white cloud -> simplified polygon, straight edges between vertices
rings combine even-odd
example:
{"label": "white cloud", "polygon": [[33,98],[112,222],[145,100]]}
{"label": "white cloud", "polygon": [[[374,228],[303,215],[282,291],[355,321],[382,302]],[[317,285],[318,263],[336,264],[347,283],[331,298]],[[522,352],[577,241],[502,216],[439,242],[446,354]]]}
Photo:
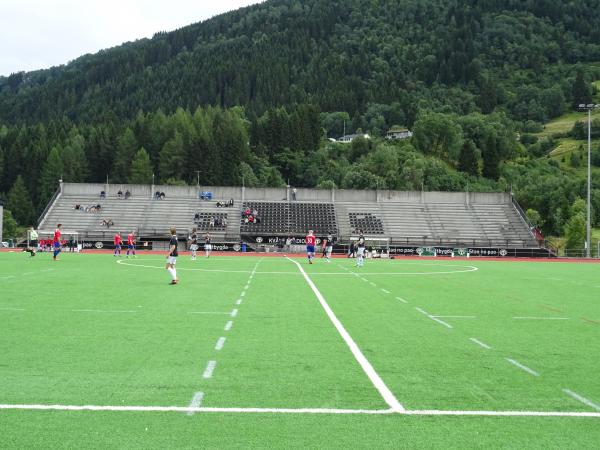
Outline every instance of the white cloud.
{"label": "white cloud", "polygon": [[260,2],[259,0],[222,0],[216,1],[194,0],[39,0],[0,1],[0,75],[8,75],[13,72],[34,70],[66,63],[84,54],[115,46],[124,42],[152,36],[156,32],[173,30],[211,17],[218,14]]}

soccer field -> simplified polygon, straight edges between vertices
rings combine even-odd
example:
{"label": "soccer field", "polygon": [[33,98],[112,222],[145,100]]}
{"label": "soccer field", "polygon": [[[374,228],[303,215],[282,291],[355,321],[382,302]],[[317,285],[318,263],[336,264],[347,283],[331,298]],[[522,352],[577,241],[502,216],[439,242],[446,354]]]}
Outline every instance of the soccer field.
{"label": "soccer field", "polygon": [[600,434],[600,264],[436,259],[368,260],[359,271],[349,259],[319,260],[311,266],[302,258],[217,256],[192,262],[187,254],[177,259],[179,285],[170,287],[163,256],[151,255],[119,260],[108,254],[62,254],[61,262],[53,262],[49,254],[0,253],[0,448],[171,448],[175,447],[226,448],[230,447],[311,448],[471,448],[475,447],[516,448],[598,448]]}

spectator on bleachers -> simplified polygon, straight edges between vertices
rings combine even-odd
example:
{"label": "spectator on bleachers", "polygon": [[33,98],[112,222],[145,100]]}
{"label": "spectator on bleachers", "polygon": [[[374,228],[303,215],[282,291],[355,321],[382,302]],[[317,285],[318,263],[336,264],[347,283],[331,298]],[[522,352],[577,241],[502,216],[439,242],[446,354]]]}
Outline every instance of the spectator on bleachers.
{"label": "spectator on bleachers", "polygon": [[125,199],[129,199],[131,196],[131,192],[128,190],[127,190],[124,195],[125,197]]}
{"label": "spectator on bleachers", "polygon": [[194,223],[198,223],[200,220],[200,215],[197,211],[197,213],[195,213],[194,218]]}
{"label": "spectator on bleachers", "polygon": [[100,197],[101,199],[105,199],[106,197],[106,193],[103,189],[100,193]]}
{"label": "spectator on bleachers", "polygon": [[252,215],[251,214],[248,218],[249,223],[254,223],[254,216]]}
{"label": "spectator on bleachers", "polygon": [[123,197],[123,191],[121,190],[119,190],[117,194],[117,197],[120,199],[124,198]]}
{"label": "spectator on bleachers", "polygon": [[251,215],[251,211],[250,208],[247,207],[244,212],[243,214],[245,218],[249,217]]}
{"label": "spectator on bleachers", "polygon": [[228,203],[229,208],[230,207],[233,207],[234,205],[234,200],[235,199],[231,198]]}
{"label": "spectator on bleachers", "polygon": [[297,189],[295,188],[293,188],[292,193],[292,200],[295,201],[297,200]]}
{"label": "spectator on bleachers", "polygon": [[222,220],[222,225],[223,227],[227,227],[227,219],[225,216]]}
{"label": "spectator on bleachers", "polygon": [[166,196],[164,192],[160,192],[160,199],[163,200],[164,200]]}
{"label": "spectator on bleachers", "polygon": [[113,219],[103,219],[101,223],[101,225],[106,227],[108,229],[115,224],[114,223],[112,220]]}
{"label": "spectator on bleachers", "polygon": [[80,210],[83,209],[80,204],[75,204],[74,208],[72,209],[76,210]]}
{"label": "spectator on bleachers", "polygon": [[215,218],[213,217],[211,217],[209,221],[209,227],[214,227],[215,225]]}
{"label": "spectator on bleachers", "polygon": [[154,198],[157,200],[159,200],[161,195],[162,194],[158,191],[156,191],[154,195]]}

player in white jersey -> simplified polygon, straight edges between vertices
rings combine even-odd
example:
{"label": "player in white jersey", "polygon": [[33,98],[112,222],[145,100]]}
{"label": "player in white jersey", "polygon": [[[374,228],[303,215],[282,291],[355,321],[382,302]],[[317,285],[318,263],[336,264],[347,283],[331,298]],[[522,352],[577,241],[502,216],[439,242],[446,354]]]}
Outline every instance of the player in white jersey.
{"label": "player in white jersey", "polygon": [[191,254],[191,258],[192,260],[196,260],[197,256],[197,251],[198,247],[197,240],[197,230],[198,229],[194,228],[191,233],[188,239],[190,247]]}
{"label": "player in white jersey", "polygon": [[361,234],[357,242],[357,248],[356,267],[360,267],[364,266],[365,248],[366,248],[365,239],[363,235]]}
{"label": "player in white jersey", "polygon": [[208,232],[205,236],[205,250],[206,258],[210,258],[209,257],[212,251],[211,237],[209,233]]}

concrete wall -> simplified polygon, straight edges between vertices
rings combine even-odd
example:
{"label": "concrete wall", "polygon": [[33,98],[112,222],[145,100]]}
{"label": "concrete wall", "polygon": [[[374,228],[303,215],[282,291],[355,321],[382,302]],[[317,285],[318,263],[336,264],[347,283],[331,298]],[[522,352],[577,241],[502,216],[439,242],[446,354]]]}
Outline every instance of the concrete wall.
{"label": "concrete wall", "polygon": [[[62,188],[62,193],[68,195],[98,196],[103,189],[110,196],[115,196],[120,189],[124,192],[128,190],[136,197],[151,197],[155,191],[164,192],[167,197],[198,198],[200,192],[207,191],[213,193],[213,200],[227,200],[231,198],[238,202],[244,199],[250,201],[283,201],[288,199],[292,200],[291,188],[257,188],[198,186],[133,185],[121,184],[85,184],[63,183]],[[510,195],[506,193],[442,192],[351,190],[338,190],[297,188],[296,200],[300,202],[379,202],[424,203],[446,203],[463,204],[467,203],[488,204],[504,204],[510,202]]]}

